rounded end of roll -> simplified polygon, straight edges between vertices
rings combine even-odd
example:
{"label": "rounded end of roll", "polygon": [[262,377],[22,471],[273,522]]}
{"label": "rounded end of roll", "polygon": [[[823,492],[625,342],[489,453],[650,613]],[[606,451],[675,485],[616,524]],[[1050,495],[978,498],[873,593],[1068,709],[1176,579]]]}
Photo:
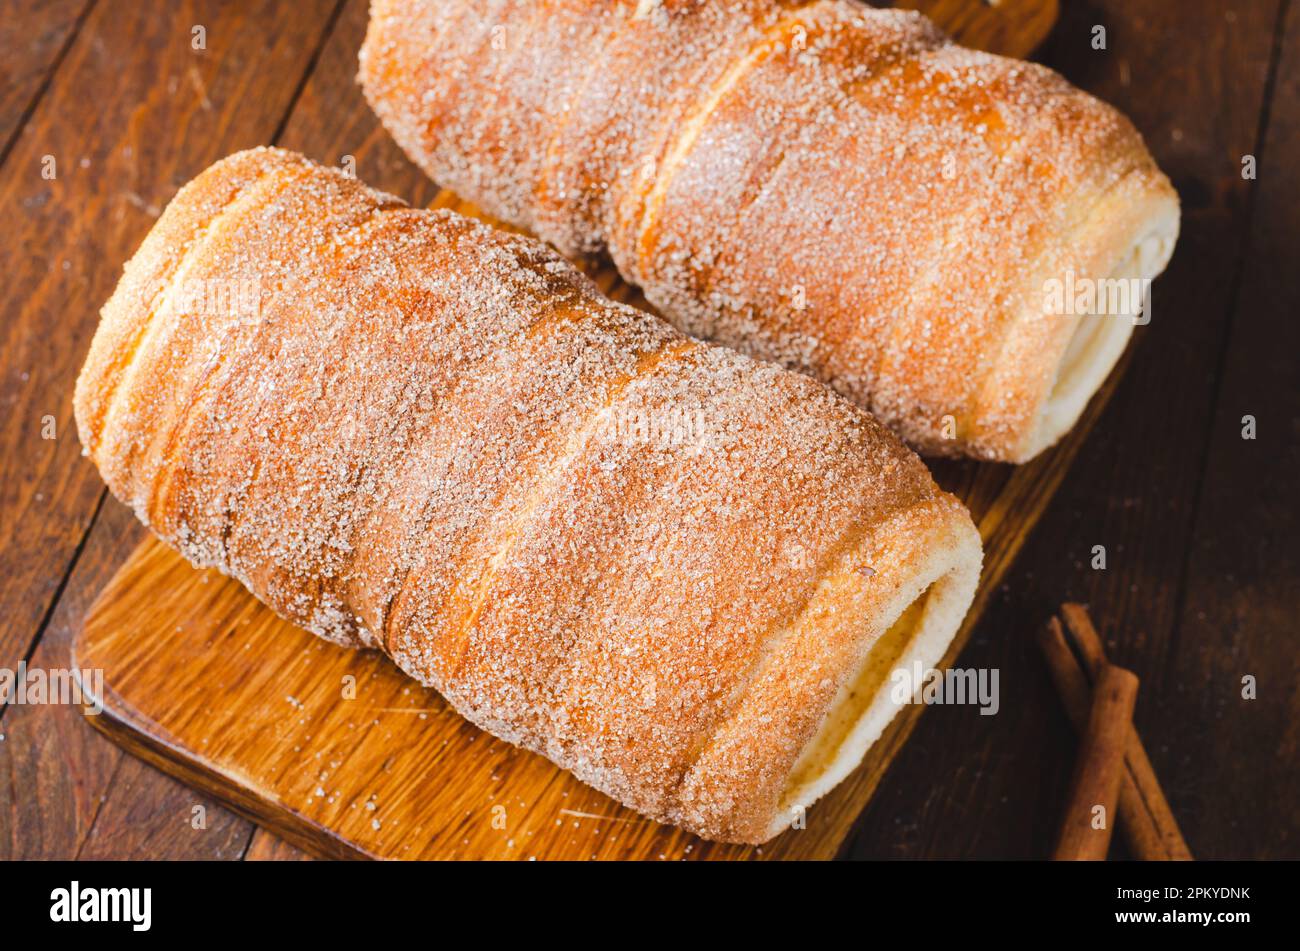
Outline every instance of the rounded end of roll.
{"label": "rounded end of roll", "polygon": [[900,691],[895,671],[938,668],[960,628],[976,593],[982,561],[981,538],[967,511],[956,498],[936,490],[934,494],[877,522],[838,555],[822,576],[813,597],[776,640],[761,674],[750,681],[734,714],[713,736],[681,784],[679,805],[669,820],[709,839],[759,845],[791,827],[817,821],[809,808],[853,773],[899,711],[914,700],[911,691]]}
{"label": "rounded end of roll", "polygon": [[1171,257],[1179,229],[1179,204],[1171,187],[1150,195],[1149,206],[1135,235],[1122,242],[1114,264],[1100,276],[1067,274],[1059,283],[1063,313],[1051,317],[1068,321],[1057,347],[1057,356],[1034,422],[1011,461],[1025,462],[1055,444],[1073,427],[1119,361],[1136,326],[1150,320],[1149,283],[1162,272]]}
{"label": "rounded end of roll", "polygon": [[789,775],[764,838],[771,839],[802,818],[813,805],[856,771],[870,750],[903,707],[913,703],[923,681],[915,675],[939,668],[973,601],[982,567],[982,548],[978,532],[964,511],[945,525],[873,621],[874,636],[864,638],[862,647],[845,670],[839,687],[818,728],[802,750]]}

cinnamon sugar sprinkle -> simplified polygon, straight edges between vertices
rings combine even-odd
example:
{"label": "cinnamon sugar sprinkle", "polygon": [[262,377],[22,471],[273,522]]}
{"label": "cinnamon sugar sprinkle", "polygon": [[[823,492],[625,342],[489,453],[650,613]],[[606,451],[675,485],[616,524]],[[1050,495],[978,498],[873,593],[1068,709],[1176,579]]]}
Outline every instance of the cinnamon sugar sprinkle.
{"label": "cinnamon sugar sprinkle", "polygon": [[[874,575],[853,574],[864,598],[887,597],[943,520],[968,518],[958,502],[940,492],[917,457],[851,403],[803,376],[692,340],[657,318],[603,298],[586,278],[545,246],[443,211],[420,211],[283,150],[258,149],[223,160],[180,192],[142,246],[108,305],[76,394],[81,439],[115,493],[189,560],[233,575],[282,616],[332,641],[377,647],[491,733],[540,753],[641,811],[719,835],[734,827],[735,792],[724,775],[685,804],[682,791],[697,759],[761,671],[787,650],[822,648],[779,638],[845,553],[880,531],[888,543],[870,558]],[[777,731],[763,721],[746,728],[755,745],[734,750],[736,778],[788,768],[838,686],[829,657],[801,672],[811,685]],[[258,311],[180,308],[188,280],[257,283]],[[708,439],[636,439],[607,420],[619,412],[700,420]]]}
{"label": "cinnamon sugar sprinkle", "polygon": [[[868,9],[846,0],[665,0],[656,3],[510,0],[416,3],[378,0],[360,63],[367,98],[396,140],[436,181],[570,254],[603,250],[680,329],[817,377],[877,415],[914,445],[934,453],[1010,457],[1033,425],[1050,386],[1055,347],[1035,296],[1046,277],[1095,263],[1089,255],[1126,235],[1082,233],[1091,212],[1106,193],[1122,188],[1139,194],[1169,188],[1126,118],[1044,67],[957,47],[918,12]],[[1047,354],[1031,363],[1006,347],[1011,339],[1041,340]],[[946,415],[957,422],[957,439],[943,429]],[[1025,364],[997,375],[1006,360]]]}

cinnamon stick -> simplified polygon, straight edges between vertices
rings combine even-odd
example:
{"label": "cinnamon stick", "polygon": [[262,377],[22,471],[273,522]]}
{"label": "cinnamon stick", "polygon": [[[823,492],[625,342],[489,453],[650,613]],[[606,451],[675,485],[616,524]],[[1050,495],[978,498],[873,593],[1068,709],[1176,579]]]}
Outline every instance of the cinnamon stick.
{"label": "cinnamon stick", "polygon": [[1131,718],[1136,699],[1139,679],[1130,672],[1108,664],[1102,667],[1096,680],[1086,731],[1083,735],[1067,807],[1054,857],[1058,860],[1105,860],[1113,831],[1118,814],[1119,791],[1124,772],[1124,748],[1131,726]]}
{"label": "cinnamon stick", "polygon": [[1091,684],[1079,664],[1066,639],[1059,619],[1053,616],[1040,632],[1038,640],[1056,691],[1064,706],[1068,717],[1078,733],[1082,733],[1085,728],[1091,701]]}
{"label": "cinnamon stick", "polygon": [[1061,606],[1060,613],[1072,642],[1082,661],[1084,669],[1090,681],[1095,680],[1101,668],[1107,661],[1100,636],[1093,625],[1085,607],[1079,603],[1067,602]]}
{"label": "cinnamon stick", "polygon": [[[1087,727],[1092,689],[1088,678],[1067,641],[1060,620],[1054,617],[1039,633],[1038,640],[1057,693],[1076,732],[1082,734]],[[1125,770],[1121,780],[1119,800],[1119,817],[1120,829],[1130,853],[1136,858],[1144,860],[1166,860],[1170,858],[1157,823],[1146,804],[1128,767],[1126,746]]]}
{"label": "cinnamon stick", "polygon": [[[1126,796],[1122,791],[1121,817],[1140,807],[1151,821],[1142,823],[1146,828],[1136,830],[1144,841],[1134,842],[1131,836],[1126,837],[1134,856],[1146,859],[1189,861],[1193,858],[1156,776],[1154,769],[1136,728],[1132,728],[1125,744],[1125,770],[1128,777],[1125,787],[1132,787]],[[1068,602],[1060,609],[1074,646],[1083,660],[1085,672],[1090,680],[1095,681],[1099,670],[1106,664],[1103,643],[1083,605]],[[1159,843],[1154,846],[1147,840],[1153,833]]]}

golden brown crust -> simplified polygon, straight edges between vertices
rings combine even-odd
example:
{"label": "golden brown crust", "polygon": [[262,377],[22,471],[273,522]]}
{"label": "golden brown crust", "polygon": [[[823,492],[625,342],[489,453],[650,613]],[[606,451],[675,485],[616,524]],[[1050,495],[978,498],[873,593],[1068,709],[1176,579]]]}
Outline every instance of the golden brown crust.
{"label": "golden brown crust", "polygon": [[[918,13],[867,9],[846,0],[548,0],[438,1],[375,0],[360,69],[367,96],[400,145],[435,179],[570,253],[607,249],[622,273],[683,330],[814,375],[869,409],[923,451],[1022,461],[1056,440],[1083,407],[1046,426],[1045,413],[1077,320],[1044,311],[1045,284],[1069,275],[1104,280],[1150,237],[1139,280],[1160,273],[1177,233],[1177,198],[1127,119],[1045,68],[957,47]],[[449,17],[459,17],[456,29],[436,28]]]}
{"label": "golden brown crust", "polygon": [[282,616],[339,643],[377,647],[487,730],[544,755],[636,809],[711,837],[757,842],[778,831],[781,785],[842,683],[925,574],[978,571],[978,541],[964,507],[937,488],[920,460],[866,414],[810,379],[688,338],[656,318],[604,299],[582,275],[542,245],[445,212],[419,211],[282,150],[255,149],[221,161],[179,192],[133,259],[102,317],[74,398],[82,442],[114,493],[190,560],[228,572]]}

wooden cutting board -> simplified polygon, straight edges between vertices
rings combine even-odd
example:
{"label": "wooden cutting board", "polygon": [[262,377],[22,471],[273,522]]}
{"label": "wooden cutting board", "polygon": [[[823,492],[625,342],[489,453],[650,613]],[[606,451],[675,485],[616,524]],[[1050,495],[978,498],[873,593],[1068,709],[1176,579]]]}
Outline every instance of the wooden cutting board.
{"label": "wooden cutting board", "polygon": [[[640,817],[538,757],[497,740],[456,715],[436,693],[423,689],[381,656],[338,648],[281,621],[236,583],[213,571],[197,571],[164,545],[151,538],[137,548],[93,604],[74,647],[73,666],[104,670],[102,713],[89,721],[131,752],[208,793],[311,853],[334,857],[415,858],[828,858],[834,856],[924,707],[905,707],[855,773],[809,811],[806,828],[785,833],[763,847],[719,845]],[[967,502],[985,540],[985,570],[974,605],[944,662],[951,665],[1029,531],[1042,513],[1120,376],[1117,370],[1064,443],[1023,468],[955,461],[934,464],[936,479]],[[966,44],[1010,55],[1028,55],[1057,18],[1057,0],[910,0],[902,5],[923,9]],[[588,263],[599,284],[616,298],[637,299],[606,264]],[[434,204],[476,214],[477,210],[445,192]]]}

